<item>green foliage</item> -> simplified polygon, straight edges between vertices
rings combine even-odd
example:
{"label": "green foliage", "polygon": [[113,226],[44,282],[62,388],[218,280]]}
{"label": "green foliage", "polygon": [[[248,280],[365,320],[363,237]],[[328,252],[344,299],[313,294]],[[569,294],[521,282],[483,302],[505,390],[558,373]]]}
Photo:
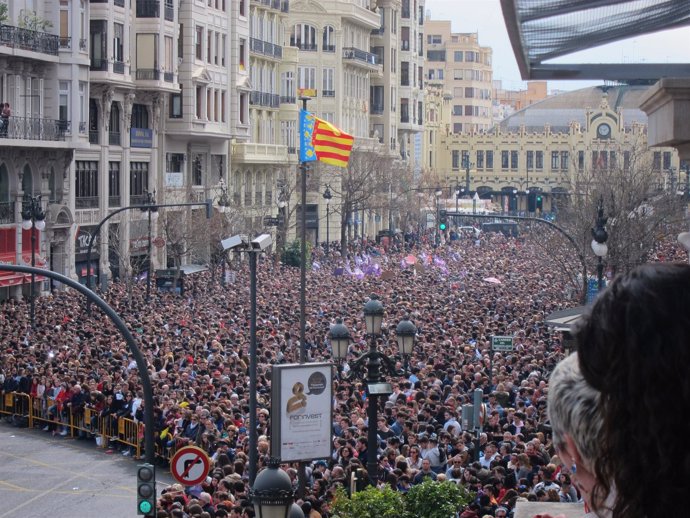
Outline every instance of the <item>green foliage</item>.
{"label": "green foliage", "polygon": [[465,505],[471,502],[475,496],[464,487],[450,481],[436,482],[428,479],[420,484],[413,486],[407,494],[405,501],[405,518],[448,518],[452,517]]}
{"label": "green foliage", "polygon": [[[280,258],[285,265],[299,267],[301,263],[301,241],[297,239],[285,247]],[[306,247],[307,269],[311,268],[311,264],[310,260],[312,247],[311,243],[307,240]]]}
{"label": "green foliage", "polygon": [[34,31],[43,32],[53,27],[53,24],[48,20],[41,17],[34,11],[28,11],[22,10],[19,16],[18,27]]}
{"label": "green foliage", "polygon": [[0,25],[4,24],[8,21],[9,17],[8,12],[8,8],[7,4],[3,3],[0,2]]}
{"label": "green foliage", "polygon": [[349,498],[343,489],[339,488],[334,499],[332,507],[332,516],[335,518],[399,518],[403,516],[404,510],[403,498],[401,494],[388,487],[381,490],[373,487],[369,487],[363,491],[355,493]]}

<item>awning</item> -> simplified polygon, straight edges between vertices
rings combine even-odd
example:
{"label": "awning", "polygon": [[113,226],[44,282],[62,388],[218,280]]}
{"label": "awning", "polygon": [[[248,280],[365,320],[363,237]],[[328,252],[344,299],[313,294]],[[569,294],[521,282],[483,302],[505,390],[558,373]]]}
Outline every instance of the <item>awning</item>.
{"label": "awning", "polygon": [[[0,288],[9,287],[31,282],[31,274],[27,274],[10,272],[0,272]],[[39,275],[35,275],[35,282],[42,282],[46,280],[46,277]]]}
{"label": "awning", "polygon": [[553,327],[558,331],[571,331],[580,319],[587,309],[585,306],[577,306],[577,307],[556,311],[547,316],[545,320],[546,324]]}
{"label": "awning", "polygon": [[655,81],[663,77],[690,77],[690,64],[649,63],[599,64],[545,64],[544,61],[629,38],[683,26],[690,25],[690,2],[683,0],[501,0],[504,19],[518,65],[523,79],[561,80],[566,79],[605,79],[625,81]]}

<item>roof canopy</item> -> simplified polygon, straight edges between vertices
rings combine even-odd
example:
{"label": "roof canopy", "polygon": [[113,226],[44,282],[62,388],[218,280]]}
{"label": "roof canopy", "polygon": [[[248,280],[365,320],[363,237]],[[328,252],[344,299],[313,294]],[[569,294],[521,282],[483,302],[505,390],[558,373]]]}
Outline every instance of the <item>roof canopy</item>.
{"label": "roof canopy", "polygon": [[511,42],[523,79],[605,79],[625,81],[655,81],[662,77],[690,77],[690,64],[633,64],[544,64],[545,61],[620,40],[690,24],[690,2],[686,0],[501,0],[504,18]]}

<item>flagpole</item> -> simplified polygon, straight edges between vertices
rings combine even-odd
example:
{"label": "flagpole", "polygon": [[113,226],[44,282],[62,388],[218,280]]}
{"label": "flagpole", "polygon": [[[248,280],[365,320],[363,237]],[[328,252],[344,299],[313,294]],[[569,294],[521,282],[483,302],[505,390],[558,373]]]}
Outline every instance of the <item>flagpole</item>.
{"label": "flagpole", "polygon": [[[301,194],[301,230],[300,234],[301,248],[300,275],[300,352],[299,361],[301,364],[306,363],[307,359],[306,342],[306,215],[307,181],[307,165],[305,161],[300,160]],[[298,497],[302,498],[306,493],[307,480],[306,473],[306,462],[300,462],[298,466]],[[306,113],[309,97],[303,96],[298,97],[302,102],[302,108]],[[300,150],[300,158],[302,155],[303,150]]]}

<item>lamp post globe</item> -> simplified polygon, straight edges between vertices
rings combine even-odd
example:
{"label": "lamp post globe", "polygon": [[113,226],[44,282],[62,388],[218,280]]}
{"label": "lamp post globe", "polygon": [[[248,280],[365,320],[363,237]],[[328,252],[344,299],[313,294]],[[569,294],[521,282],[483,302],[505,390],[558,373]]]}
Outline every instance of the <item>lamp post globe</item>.
{"label": "lamp post globe", "polygon": [[351,341],[349,330],[343,323],[342,319],[338,318],[335,324],[332,325],[329,333],[333,357],[339,360],[341,360],[346,358],[349,345]]}
{"label": "lamp post globe", "polygon": [[372,294],[369,301],[364,305],[364,314],[367,332],[370,335],[379,335],[381,331],[382,321],[383,321],[384,309],[383,305],[376,294]]}
{"label": "lamp post globe", "polygon": [[396,328],[396,337],[398,344],[400,353],[406,357],[411,355],[414,345],[417,328],[410,320],[407,314],[399,323]]}
{"label": "lamp post globe", "polygon": [[269,461],[268,467],[258,474],[250,491],[250,497],[254,507],[256,518],[288,518],[291,507],[294,502],[294,492],[289,475],[278,467],[279,463],[275,458]]}
{"label": "lamp post globe", "polygon": [[293,503],[290,509],[288,514],[288,518],[305,518],[304,512],[303,512],[301,508],[297,503]]}

